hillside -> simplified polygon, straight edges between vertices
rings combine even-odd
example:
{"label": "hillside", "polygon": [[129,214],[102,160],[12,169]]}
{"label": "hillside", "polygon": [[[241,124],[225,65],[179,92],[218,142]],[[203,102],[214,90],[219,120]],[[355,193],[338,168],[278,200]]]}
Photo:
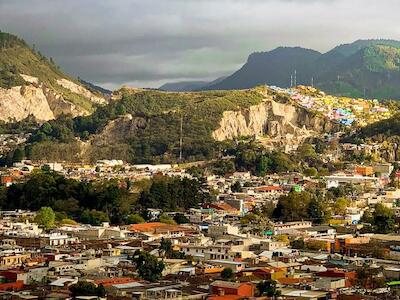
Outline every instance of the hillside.
{"label": "hillside", "polygon": [[296,70],[298,70],[297,83],[304,85],[309,85],[314,64],[321,54],[316,51],[297,47],[293,48],[287,47],[281,47],[269,52],[264,52],[254,53],[250,55],[245,65],[239,70],[219,83],[209,86],[208,89],[235,89],[250,88],[262,84],[274,85],[282,87],[286,87],[290,86],[290,76]]}
{"label": "hillside", "polygon": [[263,83],[285,87],[290,86],[290,77],[297,71],[297,84],[308,85],[313,81],[315,86],[331,94],[353,97],[362,97],[384,99],[400,99],[400,71],[399,67],[400,55],[400,42],[391,40],[360,40],[353,43],[339,46],[324,54],[318,52],[297,47],[293,48],[278,48],[269,52],[252,53],[243,67],[219,83],[207,87],[207,89],[234,89],[249,88]]}
{"label": "hillside", "polygon": [[257,137],[266,145],[283,148],[294,147],[310,136],[333,130],[337,125],[325,117],[300,106],[289,98],[287,94],[279,93],[264,87],[249,90],[217,91],[178,93],[124,88],[114,94],[115,101],[99,109],[92,115],[73,119],[63,118],[45,123],[30,139],[29,153],[32,159],[69,160],[78,160],[93,161],[114,158],[137,163],[152,162],[177,162],[179,157],[180,127],[182,123],[182,156],[185,161],[199,160],[215,158],[229,145],[231,140],[247,136]]}
{"label": "hillside", "polygon": [[207,86],[208,82],[206,81],[185,81],[181,82],[167,83],[159,87],[159,90],[166,91],[177,92],[181,92],[192,91],[203,88],[203,87]]}
{"label": "hillside", "polygon": [[39,52],[29,47],[24,41],[13,35],[6,33],[0,32],[0,121],[8,122],[21,120],[31,115],[35,117],[40,121],[45,121],[53,119],[62,114],[69,114],[73,116],[86,115],[93,112],[97,105],[106,103],[105,99],[100,93],[90,91],[78,81],[64,74],[58,67],[51,58],[49,59],[44,56]]}

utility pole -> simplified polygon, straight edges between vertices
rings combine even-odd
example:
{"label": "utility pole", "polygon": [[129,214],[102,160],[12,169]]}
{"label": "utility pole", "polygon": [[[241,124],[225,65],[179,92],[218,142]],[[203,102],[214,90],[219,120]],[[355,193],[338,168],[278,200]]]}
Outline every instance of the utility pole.
{"label": "utility pole", "polygon": [[183,113],[181,110],[180,126],[180,143],[179,141],[180,146],[180,150],[179,157],[180,163],[182,160],[182,154],[183,138]]}
{"label": "utility pole", "polygon": [[311,87],[314,87],[314,78],[312,76],[311,81]]}
{"label": "utility pole", "polygon": [[290,78],[290,88],[294,87],[293,86],[293,76],[291,73]]}
{"label": "utility pole", "polygon": [[297,70],[295,70],[294,73],[294,87],[297,87]]}

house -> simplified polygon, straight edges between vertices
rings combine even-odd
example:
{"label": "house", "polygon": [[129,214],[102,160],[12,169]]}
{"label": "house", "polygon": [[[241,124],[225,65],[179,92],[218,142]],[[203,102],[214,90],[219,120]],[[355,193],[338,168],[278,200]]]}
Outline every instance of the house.
{"label": "house", "polygon": [[20,280],[19,280],[15,282],[3,283],[0,284],[0,291],[17,291],[22,290],[24,286],[24,282]]}
{"label": "house", "polygon": [[70,286],[77,283],[78,281],[78,279],[77,278],[73,278],[61,277],[49,283],[50,288],[53,290],[68,288]]}
{"label": "house", "polygon": [[246,263],[229,260],[207,260],[207,263],[214,266],[224,268],[229,268],[233,270],[234,271],[239,271],[243,269],[246,265]]}
{"label": "house", "polygon": [[271,279],[276,281],[277,280],[285,277],[287,273],[285,269],[284,268],[270,267],[254,267],[250,268],[245,268],[238,272],[237,276],[241,277],[242,276],[246,277],[249,276],[254,276],[261,279],[266,280],[267,280]]}
{"label": "house", "polygon": [[217,280],[210,284],[210,295],[223,296],[228,295],[232,295],[249,297],[253,297],[255,293],[255,288],[254,284],[250,283],[240,283],[223,281]]}
{"label": "house", "polygon": [[30,253],[26,253],[24,254],[6,254],[2,256],[0,256],[0,267],[5,268],[11,267],[14,266],[20,266],[25,262],[30,259],[31,256]]}
{"label": "house", "polygon": [[370,236],[363,236],[353,237],[353,235],[343,235],[341,236],[337,236],[335,239],[334,249],[336,253],[346,254],[350,255],[350,247],[353,245],[368,244],[370,241]]}
{"label": "house", "polygon": [[320,278],[316,280],[314,284],[315,288],[323,290],[333,290],[343,288],[347,287],[346,286],[346,279],[344,278]]}
{"label": "house", "polygon": [[313,226],[306,228],[302,228],[297,231],[299,231],[304,235],[308,237],[333,237],[336,233],[336,229],[332,227],[325,225],[321,225],[319,226]]}
{"label": "house", "polygon": [[317,272],[319,273],[315,274],[321,278],[340,278],[345,279],[345,287],[349,287],[353,285],[357,277],[357,275],[355,271],[349,271],[342,269],[328,269],[327,271],[323,272]]}
{"label": "house", "polygon": [[394,167],[392,164],[388,163],[379,163],[381,164],[376,164],[372,166],[373,168],[373,172],[376,173],[380,174],[382,176],[389,177],[393,171]]}
{"label": "house", "polygon": [[322,291],[303,290],[290,288],[283,288],[279,289],[281,293],[281,296],[287,299],[311,300],[322,300],[329,299],[328,296],[329,296],[328,292]]}
{"label": "house", "polygon": [[310,221],[294,221],[296,222],[276,223],[274,225],[273,230],[276,235],[281,234],[289,234],[295,232],[295,230],[303,228],[308,228],[312,226],[312,222]]}
{"label": "house", "polygon": [[240,210],[239,210],[236,208],[223,201],[219,201],[219,202],[203,204],[203,208],[211,209],[210,208],[215,210],[216,211],[220,211],[226,213],[238,215],[240,214]]}
{"label": "house", "polygon": [[287,245],[288,244],[284,242],[269,240],[265,240],[267,241],[262,240],[260,243],[260,250],[272,251],[277,249],[286,247]]}
{"label": "house", "polygon": [[264,194],[275,195],[280,195],[284,193],[285,192],[283,188],[281,186],[269,185],[267,186],[261,186],[256,188],[255,191],[255,192]]}
{"label": "house", "polygon": [[355,171],[356,174],[364,176],[370,176],[374,174],[374,172],[373,167],[367,166],[356,166]]}
{"label": "house", "polygon": [[134,224],[127,227],[128,230],[134,235],[140,236],[142,234],[147,234],[150,239],[155,239],[163,237],[171,238],[178,237],[183,237],[190,233],[195,233],[196,231],[194,228],[167,224],[159,222],[151,222],[147,223],[139,224]]}
{"label": "house", "polygon": [[240,227],[229,224],[218,224],[214,225],[209,225],[208,228],[208,236],[216,238],[226,235],[239,235],[239,228]]}

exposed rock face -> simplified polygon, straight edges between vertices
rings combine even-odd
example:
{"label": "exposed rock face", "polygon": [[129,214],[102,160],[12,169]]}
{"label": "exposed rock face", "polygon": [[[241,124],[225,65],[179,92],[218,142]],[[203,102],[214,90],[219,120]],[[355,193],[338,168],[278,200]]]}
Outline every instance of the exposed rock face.
{"label": "exposed rock face", "polygon": [[136,135],[138,129],[146,127],[147,123],[145,119],[140,117],[133,117],[131,114],[127,114],[119,118],[109,122],[102,131],[91,139],[91,144],[97,146],[115,144],[122,143],[126,143],[128,139]]}
{"label": "exposed rock face", "polygon": [[[39,122],[42,122],[54,119],[63,114],[70,115],[74,117],[89,114],[89,112],[71,102],[64,99],[62,95],[56,93],[41,82],[38,78],[24,74],[20,74],[27,84],[23,86],[18,86],[7,89],[0,88],[0,121],[10,122],[23,120],[30,115],[34,116]],[[65,79],[57,80],[59,84],[73,92],[81,95],[89,99],[94,103],[105,104],[106,100],[95,95],[85,88]]]}
{"label": "exposed rock face", "polygon": [[37,77],[29,76],[31,75],[20,74],[20,75],[25,81],[33,84],[37,84],[39,83],[39,79]]}
{"label": "exposed rock face", "polygon": [[50,107],[42,88],[36,87],[32,85],[14,87],[10,89],[6,89],[0,88],[0,120],[7,122],[14,121],[19,121],[31,115],[33,115],[38,121],[45,121],[54,119],[54,114]]}
{"label": "exposed rock face", "polygon": [[42,88],[44,93],[46,96],[49,105],[55,117],[56,118],[62,114],[72,115],[73,117],[85,115],[88,115],[88,112],[84,111],[71,102],[64,100],[64,98],[60,95],[56,94],[51,90],[50,89],[43,86]]}
{"label": "exposed rock face", "polygon": [[58,84],[74,93],[84,96],[84,97],[89,99],[94,103],[101,104],[105,104],[106,100],[103,98],[95,95],[84,87],[64,78],[60,79],[58,79],[57,82]]}
{"label": "exposed rock face", "polygon": [[332,130],[334,125],[326,119],[302,108],[289,103],[279,103],[271,99],[267,99],[263,103],[238,111],[225,111],[221,120],[219,128],[213,132],[213,138],[218,141],[233,139],[242,136],[255,136],[263,140],[267,139],[271,143],[277,143],[283,146],[291,146],[295,147],[306,138],[319,133],[328,132]]}

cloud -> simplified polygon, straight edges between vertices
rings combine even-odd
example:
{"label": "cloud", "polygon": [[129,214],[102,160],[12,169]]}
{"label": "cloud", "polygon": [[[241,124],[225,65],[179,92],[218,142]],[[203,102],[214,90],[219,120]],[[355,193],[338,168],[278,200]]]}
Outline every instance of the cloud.
{"label": "cloud", "polygon": [[269,50],[278,46],[300,46],[326,51],[340,43],[351,42],[360,38],[387,38],[400,39],[400,29],[398,25],[398,14],[400,4],[398,0],[213,0],[68,0],[0,0],[0,30],[17,34],[57,61],[67,73],[113,88],[127,83],[143,86],[156,86],[167,81],[182,80],[211,80],[234,71],[243,63],[251,52]]}

